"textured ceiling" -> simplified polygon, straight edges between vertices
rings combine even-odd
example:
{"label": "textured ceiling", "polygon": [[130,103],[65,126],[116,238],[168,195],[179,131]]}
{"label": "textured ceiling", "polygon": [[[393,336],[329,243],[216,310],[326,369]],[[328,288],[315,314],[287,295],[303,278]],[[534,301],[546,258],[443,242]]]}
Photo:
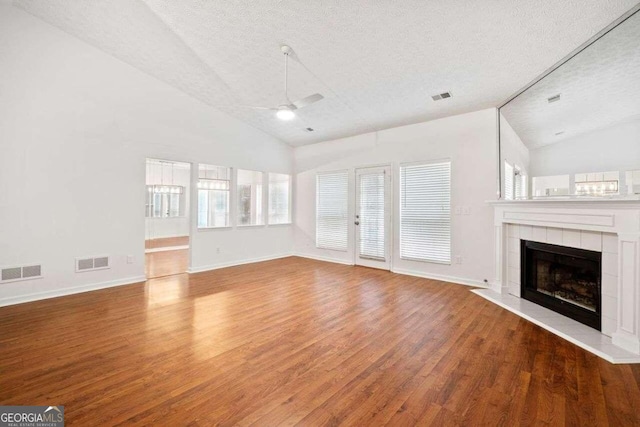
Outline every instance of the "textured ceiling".
{"label": "textured ceiling", "polygon": [[[365,0],[342,1],[334,0],[214,0],[15,0],[15,5],[151,75],[294,146],[433,119],[499,105],[505,99],[632,7],[638,0],[540,0],[536,1],[492,0],[481,1]],[[316,92],[322,93],[326,99],[299,111],[297,118],[289,122],[278,121],[272,112],[243,108],[243,104],[273,106],[282,103],[283,61],[278,45],[291,45],[304,65],[292,62],[290,72],[290,95],[294,100]],[[429,95],[451,90],[454,98],[433,102]],[[306,127],[314,127],[315,133],[305,132]]]}
{"label": "textured ceiling", "polygon": [[[625,121],[640,119],[640,12],[637,13],[608,33],[501,109],[501,112],[518,135],[528,148],[533,149]],[[549,104],[547,98],[561,93],[561,100]]]}

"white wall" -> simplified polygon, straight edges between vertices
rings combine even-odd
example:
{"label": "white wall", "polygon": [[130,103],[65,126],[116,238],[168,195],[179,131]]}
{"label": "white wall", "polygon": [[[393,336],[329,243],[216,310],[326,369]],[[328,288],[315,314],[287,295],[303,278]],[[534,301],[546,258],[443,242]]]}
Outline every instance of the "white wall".
{"label": "white wall", "polygon": [[[145,157],[205,163],[284,173],[292,172],[293,150],[279,141],[201,103],[22,11],[0,3],[0,242],[0,266],[42,263],[44,279],[0,284],[0,305],[144,279],[144,247]],[[288,254],[292,249],[292,226],[197,231],[192,217],[191,269],[195,270]],[[93,255],[111,255],[112,269],[76,274],[74,270],[74,258]],[[127,263],[127,254],[134,257],[134,263]]]}
{"label": "white wall", "polygon": [[539,148],[531,151],[531,176],[539,176],[595,172],[636,170],[640,169],[640,118],[633,121],[624,122],[610,127],[574,137],[548,146]]}
{"label": "white wall", "polygon": [[[315,248],[315,180],[317,172],[348,169],[350,173],[350,219],[354,216],[355,168],[364,166],[392,164],[394,172],[394,217],[398,218],[398,176],[400,163],[450,158],[452,162],[452,258],[462,256],[462,264],[444,265],[403,260],[399,259],[398,222],[395,220],[392,265],[394,271],[450,280],[464,283],[481,284],[483,279],[494,280],[494,238],[493,209],[485,201],[496,199],[496,163],[496,109],[489,109],[467,114],[296,148],[295,225],[295,250],[300,255],[346,263],[354,263],[354,221],[349,221],[349,251],[343,252]],[[470,207],[470,215],[454,215],[456,207]]]}
{"label": "white wall", "polygon": [[527,188],[531,188],[531,181],[530,151],[524,144],[503,115],[500,113],[500,139],[501,159],[500,164],[502,181],[500,185],[503,196],[504,194],[504,180],[505,174],[504,167],[505,161],[514,166],[519,167],[523,175],[527,176],[528,183]]}
{"label": "white wall", "polygon": [[190,189],[191,182],[190,169],[189,164],[177,163],[172,167],[167,164],[161,164],[154,160],[147,162],[146,171],[146,185],[152,185],[171,184],[185,187],[183,216],[177,217],[161,218],[145,217],[145,240],[153,239],[173,237],[189,236],[190,228],[190,208],[191,204]]}

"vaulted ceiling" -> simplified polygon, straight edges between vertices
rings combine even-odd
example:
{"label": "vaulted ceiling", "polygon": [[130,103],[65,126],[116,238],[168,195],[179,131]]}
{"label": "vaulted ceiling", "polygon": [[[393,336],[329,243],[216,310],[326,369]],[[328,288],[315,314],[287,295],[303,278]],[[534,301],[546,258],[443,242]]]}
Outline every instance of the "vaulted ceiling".
{"label": "vaulted ceiling", "polygon": [[[636,4],[637,0],[518,0],[451,1],[397,0],[214,0],[16,0],[13,4],[150,75],[293,146],[302,145],[492,107],[500,103]],[[282,43],[292,46],[301,63],[290,61],[290,97],[295,100],[319,91],[326,99],[298,111],[296,119],[287,122],[276,119],[273,111],[249,109],[243,105],[276,106],[283,102],[283,57],[279,47]],[[454,97],[436,102],[430,96],[450,90]]]}

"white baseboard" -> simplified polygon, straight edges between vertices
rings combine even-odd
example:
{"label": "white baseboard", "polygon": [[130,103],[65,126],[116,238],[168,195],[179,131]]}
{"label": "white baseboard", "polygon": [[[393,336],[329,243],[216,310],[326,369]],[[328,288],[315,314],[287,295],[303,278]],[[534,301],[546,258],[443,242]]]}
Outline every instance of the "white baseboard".
{"label": "white baseboard", "polygon": [[137,276],[110,281],[90,284],[53,290],[51,291],[40,292],[12,297],[0,298],[0,307],[36,301],[46,299],[53,298],[97,290],[114,287],[138,283],[147,281],[145,276]]}
{"label": "white baseboard", "polygon": [[[406,275],[448,282],[470,286],[484,288],[488,288],[490,285],[482,281],[445,275],[441,275],[421,272],[419,271],[404,269],[391,269],[393,273]],[[330,262],[340,264],[353,266],[355,263],[347,261],[332,259],[332,258],[300,253],[295,253],[294,256],[312,259],[320,261]]]}
{"label": "white baseboard", "polygon": [[339,260],[328,257],[319,256],[315,255],[311,255],[302,253],[294,253],[293,256],[295,256],[310,259],[321,261],[330,262],[345,265],[350,265],[350,266],[354,265],[354,263],[349,261]]}
{"label": "white baseboard", "polygon": [[392,272],[411,276],[448,282],[465,285],[468,286],[484,288],[488,288],[490,286],[488,284],[482,281],[473,279],[463,278],[446,275],[435,274],[412,270],[404,269],[392,269]]}
{"label": "white baseboard", "polygon": [[186,272],[190,274],[197,273],[219,269],[229,267],[237,266],[247,264],[272,260],[284,258],[293,256],[293,253],[286,253],[284,254],[274,255],[243,260],[222,263],[190,268]]}

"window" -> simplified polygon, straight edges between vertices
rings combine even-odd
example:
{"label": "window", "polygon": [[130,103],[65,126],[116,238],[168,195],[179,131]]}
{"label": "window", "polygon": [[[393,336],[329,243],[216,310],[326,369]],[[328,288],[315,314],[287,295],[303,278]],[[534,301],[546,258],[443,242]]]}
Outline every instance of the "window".
{"label": "window", "polygon": [[264,224],[263,213],[263,172],[244,170],[238,170],[237,182],[238,202],[238,225],[260,225]]}
{"label": "window", "polygon": [[512,165],[505,161],[504,166],[504,200],[513,200],[514,196],[514,169]]}
{"label": "window", "polygon": [[206,228],[225,227],[229,226],[230,208],[231,169],[226,167],[215,166],[200,164],[198,170],[198,216],[197,220],[198,228]]}
{"label": "window", "polygon": [[356,232],[357,243],[359,246],[357,254],[360,258],[364,258],[385,261],[386,259],[385,213],[387,209],[386,205],[385,190],[386,173],[384,169],[380,168],[372,169],[356,170],[356,187],[357,206],[356,213],[360,224]]}
{"label": "window", "polygon": [[557,176],[544,176],[532,177],[532,197],[563,196],[569,195],[570,181],[570,175],[559,175]]}
{"label": "window", "polygon": [[347,250],[348,229],[347,221],[348,209],[348,175],[346,170],[341,172],[323,173],[317,175],[316,190],[316,247],[321,248],[345,251]]}
{"label": "window", "polygon": [[171,185],[147,185],[146,202],[146,217],[159,218],[179,217],[184,215],[184,187]]}
{"label": "window", "polygon": [[291,222],[291,211],[290,207],[291,193],[291,178],[289,174],[269,173],[269,201],[268,220],[269,224],[285,224]]}
{"label": "window", "polygon": [[526,199],[528,197],[527,190],[527,177],[523,173],[521,169],[516,166],[514,168],[514,192],[516,200]]}
{"label": "window", "polygon": [[450,197],[451,162],[444,162],[425,164],[400,166],[400,257],[403,259],[444,263],[450,263],[451,254]]}

